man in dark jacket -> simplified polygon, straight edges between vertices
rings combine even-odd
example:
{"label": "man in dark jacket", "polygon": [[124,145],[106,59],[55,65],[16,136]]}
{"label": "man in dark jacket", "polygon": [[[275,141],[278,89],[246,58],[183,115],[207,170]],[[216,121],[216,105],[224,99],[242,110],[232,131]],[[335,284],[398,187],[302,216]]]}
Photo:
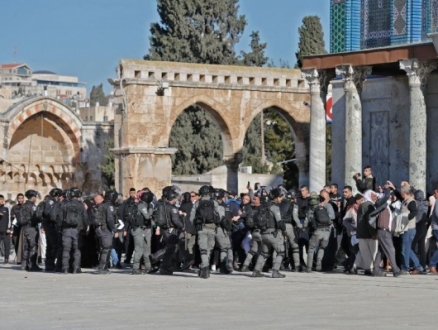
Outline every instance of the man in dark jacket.
{"label": "man in dark jacket", "polygon": [[3,242],[5,250],[4,263],[7,264],[9,259],[10,245],[10,237],[12,234],[11,229],[12,225],[11,224],[11,220],[9,210],[10,209],[5,206],[4,196],[0,194],[0,243]]}
{"label": "man in dark jacket", "polygon": [[371,166],[365,166],[363,172],[363,178],[361,178],[361,174],[359,173],[355,174],[353,178],[355,179],[357,188],[360,193],[363,193],[368,190],[372,190],[375,191],[376,187],[376,180],[373,176],[372,174],[372,170]]}
{"label": "man in dark jacket", "polygon": [[194,225],[190,220],[190,214],[193,207],[192,199],[196,198],[196,194],[192,192],[192,193],[187,192],[183,194],[183,199],[179,209],[179,213],[182,219],[184,225],[184,229],[180,235],[180,240],[179,247],[181,251],[184,251],[184,269],[189,269],[194,263],[194,247],[196,243],[196,235],[197,231]]}

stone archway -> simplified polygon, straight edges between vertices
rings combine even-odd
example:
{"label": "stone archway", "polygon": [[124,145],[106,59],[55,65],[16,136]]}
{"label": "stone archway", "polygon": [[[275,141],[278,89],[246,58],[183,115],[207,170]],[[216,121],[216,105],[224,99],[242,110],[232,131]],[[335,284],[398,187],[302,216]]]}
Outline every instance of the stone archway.
{"label": "stone archway", "polygon": [[3,156],[0,162],[0,178],[4,178],[2,185],[2,190],[6,191],[13,196],[28,189],[35,189],[45,194],[54,187],[67,188],[74,184],[75,171],[80,159],[81,127],[82,123],[78,116],[69,108],[55,100],[47,98],[34,98],[18,104],[3,114],[3,120],[8,124],[2,127],[4,131]]}
{"label": "stone archway", "polygon": [[204,107],[214,116],[222,131],[224,146],[224,158],[228,171],[227,180],[223,188],[237,190],[237,169],[242,160],[243,142],[247,128],[254,117],[265,108],[275,106],[282,110],[293,128],[298,142],[297,151],[303,160],[300,168],[302,183],[307,183],[309,126],[310,115],[307,107],[303,105],[303,101],[309,101],[308,87],[299,70],[211,65],[130,60],[121,60],[119,67],[120,79],[114,82],[115,94],[124,98],[125,109],[117,114],[115,122],[115,148],[116,188],[124,193],[130,188],[147,186],[157,192],[164,186],[170,184],[172,163],[170,155],[177,150],[168,148],[168,144],[171,128],[177,117],[188,107],[198,103]]}

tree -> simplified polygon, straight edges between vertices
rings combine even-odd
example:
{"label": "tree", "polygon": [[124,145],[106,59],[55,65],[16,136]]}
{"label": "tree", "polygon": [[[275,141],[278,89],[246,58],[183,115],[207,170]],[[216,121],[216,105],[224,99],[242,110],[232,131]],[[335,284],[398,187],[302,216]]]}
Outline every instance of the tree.
{"label": "tree", "polygon": [[261,67],[268,63],[269,58],[265,56],[265,50],[267,46],[267,43],[260,43],[260,37],[258,31],[253,31],[251,35],[251,41],[250,46],[252,51],[248,53],[241,51],[242,61],[242,65],[248,66]]}
{"label": "tree", "polygon": [[108,99],[105,95],[104,91],[103,90],[103,84],[101,84],[97,86],[93,86],[91,91],[90,94],[90,104],[91,106],[95,106],[98,101],[99,103],[99,105],[102,106],[107,106],[108,104]]}
{"label": "tree", "polygon": [[[238,14],[238,0],[157,0],[160,22],[151,24],[150,50],[144,58],[148,60],[173,61],[194,63],[217,64],[236,64],[256,66],[264,66],[268,60],[264,54],[266,43],[260,43],[260,37],[258,32],[252,32],[251,37],[251,52],[242,52],[239,58],[235,52],[235,47],[244,31],[246,24],[246,17]],[[172,157],[173,163],[173,174],[196,174],[205,172],[223,164],[223,147],[220,128],[214,118],[200,106],[192,106],[185,110],[177,119],[171,131],[169,146],[177,148],[178,152]],[[260,164],[260,159],[254,159],[250,164]]]}
{"label": "tree", "polygon": [[238,15],[238,0],[157,0],[160,23],[151,24],[150,51],[144,58],[149,60],[173,61],[182,62],[212,64],[237,64],[237,59],[234,48],[243,32],[246,25],[245,15]]}
{"label": "tree", "polygon": [[198,106],[192,106],[184,111],[177,119],[172,128],[169,145],[178,149],[178,152],[172,156],[173,166],[173,173],[178,175],[189,174],[197,174],[209,171],[223,163],[223,146],[220,133],[220,129],[214,118],[205,110]]}
{"label": "tree", "polygon": [[318,16],[305,16],[302,21],[302,26],[298,28],[299,36],[299,40],[298,51],[296,54],[297,61],[296,65],[297,69],[302,67],[302,59],[304,56],[313,55],[326,54],[327,52],[325,48],[324,34],[320,19]]}
{"label": "tree", "polygon": [[99,165],[100,168],[102,172],[102,176],[106,182],[108,187],[114,186],[115,181],[114,180],[115,167],[114,162],[114,154],[109,150],[113,148],[114,148],[114,140],[112,139],[108,139],[104,141],[104,147],[106,151],[105,156],[104,154],[105,161],[104,163]]}

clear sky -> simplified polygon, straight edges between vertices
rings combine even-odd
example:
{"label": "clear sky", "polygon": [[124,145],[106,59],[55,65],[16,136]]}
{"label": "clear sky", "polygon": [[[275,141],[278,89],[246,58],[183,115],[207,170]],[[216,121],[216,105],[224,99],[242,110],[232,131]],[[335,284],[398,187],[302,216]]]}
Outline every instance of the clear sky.
{"label": "clear sky", "polygon": [[[79,76],[80,81],[87,83],[88,93],[92,86],[104,82],[108,93],[107,78],[115,76],[115,68],[120,58],[142,58],[149,48],[149,28],[151,23],[157,21],[156,0],[0,0],[0,63],[14,62],[14,49],[16,49],[16,59],[18,63],[25,62],[34,70],[50,70],[60,74]],[[259,30],[263,42],[268,42],[267,55],[277,63],[280,58],[294,65],[298,39],[298,28],[304,15],[317,15],[321,17],[328,50],[329,24],[329,0],[240,0],[240,14],[246,15],[248,24],[237,50],[248,50],[249,36],[252,30]]]}

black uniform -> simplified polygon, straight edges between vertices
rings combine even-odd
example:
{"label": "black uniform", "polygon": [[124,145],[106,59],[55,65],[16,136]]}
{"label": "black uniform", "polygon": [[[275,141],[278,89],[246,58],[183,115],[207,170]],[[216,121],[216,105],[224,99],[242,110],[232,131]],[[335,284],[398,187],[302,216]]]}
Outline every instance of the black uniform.
{"label": "black uniform", "polygon": [[62,220],[63,222],[62,206],[68,201],[65,199],[61,201],[55,201],[50,212],[50,217],[51,221],[55,224],[56,240],[56,252],[55,250],[56,259],[55,272],[62,272]]}
{"label": "black uniform", "polygon": [[175,255],[176,249],[178,243],[179,231],[183,229],[183,224],[179,216],[177,207],[166,201],[166,205],[168,212],[168,218],[170,220],[168,228],[162,228],[161,230],[166,247],[166,250],[164,254],[163,259],[160,270],[160,273],[164,275],[171,275],[173,272],[173,259]]}
{"label": "black uniform", "polygon": [[10,246],[10,237],[8,233],[6,233],[7,230],[11,230],[11,226],[9,210],[10,209],[3,205],[1,206],[0,207],[0,243],[2,242],[4,243],[5,251],[5,258],[3,262],[8,263],[9,258]]}
{"label": "black uniform", "polygon": [[46,237],[46,244],[47,242],[46,250],[46,254],[45,271],[51,271],[55,270],[55,260],[57,256],[58,238],[58,233],[57,229],[56,222],[51,216],[51,212],[56,202],[54,198],[51,197],[47,200],[40,203],[44,203],[44,209],[43,213],[42,224]]}
{"label": "black uniform", "polygon": [[11,212],[11,220],[17,220],[16,224],[14,226],[13,224],[12,237],[12,242],[14,246],[15,251],[18,257],[18,251],[20,236],[21,230],[21,226],[19,220],[20,215],[20,211],[22,207],[23,204],[17,204],[12,207]]}
{"label": "black uniform", "polygon": [[38,222],[35,216],[36,206],[31,200],[27,200],[21,209],[20,216],[20,223],[22,227],[24,232],[23,236],[24,238],[23,251],[23,255],[21,269],[34,271],[35,270],[40,270],[37,264],[37,250],[36,246],[38,241],[38,232],[37,228]]}
{"label": "black uniform", "polygon": [[79,272],[80,266],[80,252],[78,243],[80,231],[87,227],[87,213],[82,203],[77,200],[73,199],[66,202],[62,207],[63,220],[62,225],[62,269],[64,273],[68,273],[69,265],[70,253],[73,249],[73,273]]}
{"label": "black uniform", "polygon": [[98,205],[96,213],[96,224],[98,227],[95,234],[99,237],[100,252],[98,270],[101,273],[108,273],[107,267],[110,255],[110,250],[112,246],[113,237],[113,233],[115,228],[116,211],[114,205],[110,202],[105,202]]}

